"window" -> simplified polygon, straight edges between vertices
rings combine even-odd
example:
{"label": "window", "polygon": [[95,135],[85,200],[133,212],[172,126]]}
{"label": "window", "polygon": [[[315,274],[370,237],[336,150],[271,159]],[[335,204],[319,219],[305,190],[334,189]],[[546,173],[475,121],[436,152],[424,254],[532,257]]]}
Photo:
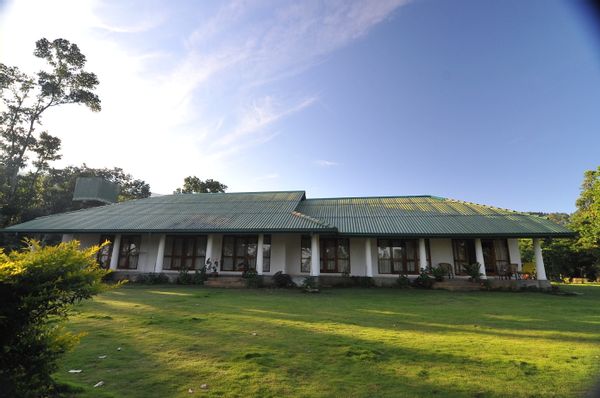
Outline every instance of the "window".
{"label": "window", "polygon": [[104,246],[98,251],[97,256],[97,260],[101,268],[108,269],[110,268],[110,265],[112,254],[114,238],[114,235],[101,235],[99,243],[101,245],[107,241],[110,242],[109,244]]}
{"label": "window", "polygon": [[271,248],[271,235],[264,235],[263,242],[263,272],[270,272]]}
{"label": "window", "polygon": [[464,274],[464,266],[467,265],[476,263],[475,254],[474,241],[471,239],[454,239],[453,241],[454,265],[456,274]]}
{"label": "window", "polygon": [[311,238],[309,235],[301,235],[301,273],[309,273],[310,271],[312,255]]}
{"label": "window", "polygon": [[[378,239],[378,268],[379,274],[417,274],[420,270],[419,245],[418,239]],[[426,249],[428,264],[430,260],[428,240],[426,240]]]}
{"label": "window", "polygon": [[[257,235],[251,236],[224,236],[223,240],[221,270],[223,271],[242,271],[245,269],[256,269]],[[269,264],[270,262],[270,252],[269,254]],[[269,251],[270,249],[270,242],[269,244]]]}
{"label": "window", "polygon": [[324,238],[320,240],[320,252],[321,256],[320,271],[322,273],[335,273],[350,272],[349,241],[347,238]]}
{"label": "window", "polygon": [[119,249],[118,269],[137,269],[138,261],[139,257],[139,253],[141,238],[139,235],[123,235],[121,238],[120,251]]}
{"label": "window", "polygon": [[482,248],[484,257],[484,261],[486,270],[486,274],[497,274],[499,270],[504,269],[510,264],[510,258],[508,248],[508,244],[506,239],[484,239],[482,242]]}
{"label": "window", "polygon": [[205,265],[206,257],[206,249],[207,241],[206,236],[167,236],[165,244],[165,252],[164,256],[163,269],[168,270],[179,270],[183,268],[190,269],[200,269]]}

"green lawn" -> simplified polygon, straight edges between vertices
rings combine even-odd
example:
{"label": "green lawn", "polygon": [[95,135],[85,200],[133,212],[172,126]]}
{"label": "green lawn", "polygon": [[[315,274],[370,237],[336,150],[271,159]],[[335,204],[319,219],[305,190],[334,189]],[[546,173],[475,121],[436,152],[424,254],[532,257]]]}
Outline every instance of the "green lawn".
{"label": "green lawn", "polygon": [[[78,306],[68,325],[72,331],[86,333],[77,348],[65,357],[56,376],[61,381],[84,387],[83,396],[106,397],[191,397],[195,396],[286,397],[294,396],[365,397],[443,396],[470,397],[581,396],[600,369],[600,286],[570,286],[562,289],[584,293],[579,296],[558,296],[536,293],[509,293],[491,292],[457,293],[438,291],[381,289],[334,289],[312,294],[281,290],[228,290],[173,286],[125,286]],[[83,369],[79,374],[69,374],[68,369]],[[99,381],[105,381],[102,387],[92,388]]]}

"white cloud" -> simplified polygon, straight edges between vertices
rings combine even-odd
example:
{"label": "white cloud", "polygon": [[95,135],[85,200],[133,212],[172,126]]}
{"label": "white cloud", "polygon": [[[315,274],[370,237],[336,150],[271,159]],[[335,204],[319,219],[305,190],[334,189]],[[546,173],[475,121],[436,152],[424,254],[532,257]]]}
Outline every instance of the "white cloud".
{"label": "white cloud", "polygon": [[[227,169],[227,160],[249,147],[265,143],[283,132],[275,126],[286,118],[307,109],[318,101],[318,96],[309,92],[275,94],[269,83],[300,72],[323,60],[324,56],[368,33],[371,28],[385,19],[407,0],[356,1],[262,2],[229,1],[213,11],[197,4],[141,3],[94,0],[20,0],[6,3],[0,10],[0,59],[7,64],[20,66],[31,73],[40,68],[32,54],[35,41],[40,38],[64,37],[78,44],[88,59],[87,69],[96,73],[101,81],[98,91],[104,109],[95,115],[82,107],[71,106],[50,110],[44,119],[44,127],[62,139],[64,156],[61,164],[76,164],[84,162],[93,167],[118,166],[149,182],[155,192],[171,192],[185,176],[191,174],[224,180],[234,190],[236,182],[245,180],[244,169],[234,173]],[[336,166],[335,162],[321,160],[319,166]]]}
{"label": "white cloud", "polygon": [[324,167],[330,167],[337,166],[340,164],[338,163],[333,161],[325,160],[315,160],[314,163],[319,166]]}

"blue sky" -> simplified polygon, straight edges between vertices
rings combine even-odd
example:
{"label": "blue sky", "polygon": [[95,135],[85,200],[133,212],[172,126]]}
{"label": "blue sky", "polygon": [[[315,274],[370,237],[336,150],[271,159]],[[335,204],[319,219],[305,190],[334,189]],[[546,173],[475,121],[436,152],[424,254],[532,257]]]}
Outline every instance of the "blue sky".
{"label": "blue sky", "polygon": [[600,40],[584,8],[571,1],[468,1],[458,0],[285,2],[281,1],[180,2],[142,1],[35,1],[4,2],[0,9],[0,60],[32,71],[38,68],[31,54],[36,39],[62,37],[78,43],[88,58],[88,69],[99,74],[103,111],[96,115],[76,106],[53,110],[44,120],[46,128],[63,139],[63,158],[58,165],[86,163],[93,167],[118,166],[150,183],[155,193],[171,193],[187,175],[218,179],[237,191],[305,189],[310,197],[430,194],[520,210],[573,212],[584,170],[600,165]]}

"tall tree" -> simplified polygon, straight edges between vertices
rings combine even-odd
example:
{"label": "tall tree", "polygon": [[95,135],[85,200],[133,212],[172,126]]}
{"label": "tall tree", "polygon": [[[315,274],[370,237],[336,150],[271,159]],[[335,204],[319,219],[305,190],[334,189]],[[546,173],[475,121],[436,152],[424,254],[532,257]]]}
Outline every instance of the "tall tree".
{"label": "tall tree", "polygon": [[585,172],[580,195],[576,202],[577,208],[576,212],[572,215],[572,226],[579,234],[579,238],[578,243],[581,248],[600,252],[600,166],[595,170],[589,170]]}
{"label": "tall tree", "polygon": [[2,103],[0,115],[0,203],[3,203],[1,226],[9,223],[14,215],[16,193],[19,188],[20,171],[28,165],[29,157],[34,156],[33,166],[39,175],[40,171],[47,167],[49,162],[59,157],[60,139],[45,132],[38,132],[44,114],[49,108],[66,104],[83,104],[93,111],[101,111],[100,99],[94,92],[99,82],[95,74],[84,70],[86,59],[77,45],[64,39],[48,40],[44,38],[36,42],[35,56],[46,61],[48,68],[30,76],[13,67],[0,63],[0,99]]}
{"label": "tall tree", "polygon": [[[19,202],[23,204],[20,214],[19,221],[26,221],[40,216],[59,213],[74,210],[81,208],[81,204],[72,201],[76,181],[78,177],[99,177],[119,185],[120,189],[118,201],[122,201],[149,197],[151,193],[149,184],[142,180],[134,178],[131,174],[126,173],[120,168],[106,168],[94,169],[84,164],[80,166],[70,166],[63,169],[50,169],[38,177],[32,172],[22,177],[24,181],[30,181],[36,187],[32,190],[19,191],[17,195],[22,195]],[[35,193],[33,197],[28,196],[31,192]]]}
{"label": "tall tree", "polygon": [[218,181],[212,179],[208,179],[204,181],[195,176],[189,176],[184,178],[184,183],[183,187],[179,188],[174,191],[175,194],[188,193],[221,193],[225,192],[228,187]]}

